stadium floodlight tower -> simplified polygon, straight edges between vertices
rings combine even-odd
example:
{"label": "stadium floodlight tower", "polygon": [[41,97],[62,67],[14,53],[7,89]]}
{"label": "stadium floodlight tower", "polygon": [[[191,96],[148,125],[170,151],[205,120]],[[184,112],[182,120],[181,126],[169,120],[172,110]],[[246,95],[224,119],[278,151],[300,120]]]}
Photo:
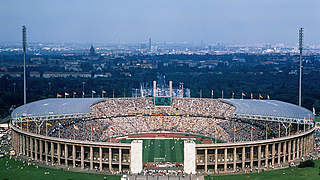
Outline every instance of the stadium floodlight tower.
{"label": "stadium floodlight tower", "polygon": [[23,39],[22,46],[23,44],[24,59],[24,104],[26,104],[26,27],[24,26],[22,26],[22,33],[23,37],[22,41]]}
{"label": "stadium floodlight tower", "polygon": [[299,45],[300,57],[299,72],[299,106],[303,105],[302,104],[302,51],[303,35],[303,28],[300,28],[299,31]]}

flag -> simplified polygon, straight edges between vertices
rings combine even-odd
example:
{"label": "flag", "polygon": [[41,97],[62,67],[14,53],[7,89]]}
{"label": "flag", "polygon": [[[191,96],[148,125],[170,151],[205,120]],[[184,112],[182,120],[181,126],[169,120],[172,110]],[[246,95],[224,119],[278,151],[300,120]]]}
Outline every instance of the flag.
{"label": "flag", "polygon": [[57,98],[61,98],[63,96],[61,94],[57,93]]}
{"label": "flag", "polygon": [[259,99],[263,99],[263,97],[260,93],[259,95]]}
{"label": "flag", "polygon": [[40,123],[40,121],[38,120],[34,121],[37,123]]}
{"label": "flag", "polygon": [[309,120],[312,121],[313,119],[309,114]]}
{"label": "flag", "polygon": [[92,93],[95,94],[97,92],[93,90],[92,89]]}
{"label": "flag", "polygon": [[268,95],[267,94],[267,99],[270,100],[270,96]]}
{"label": "flag", "polygon": [[255,98],[253,97],[253,93],[251,93],[251,99]]}
{"label": "flag", "polygon": [[269,125],[267,125],[266,128],[267,131],[271,130],[270,129]]}
{"label": "flag", "polygon": [[82,93],[83,97],[85,94],[84,90]]}
{"label": "flag", "polygon": [[292,123],[290,121],[289,126],[292,127]]}
{"label": "flag", "polygon": [[242,96],[246,96],[247,95],[243,92],[242,91]]}
{"label": "flag", "polygon": [[25,119],[25,116],[22,116],[19,118],[24,119]]}
{"label": "flag", "polygon": [[52,124],[47,122],[46,125],[51,126],[52,128]]}
{"label": "flag", "polygon": [[69,96],[69,93],[65,92],[65,96]]}
{"label": "flag", "polygon": [[214,90],[212,90],[211,92],[212,98],[214,95]]}
{"label": "flag", "polygon": [[96,132],[96,128],[92,126],[91,125],[91,130]]}
{"label": "flag", "polygon": [[252,130],[255,130],[254,126],[253,128],[252,126]]}
{"label": "flag", "polygon": [[73,92],[73,95],[76,95],[77,93],[78,92]]}
{"label": "flag", "polygon": [[110,131],[114,132],[115,134],[116,132],[116,130],[112,127],[110,127]]}
{"label": "flag", "polygon": [[29,118],[25,119],[28,121],[31,121],[31,119]]}
{"label": "flag", "polygon": [[238,129],[235,127],[234,126],[234,130],[236,133]]}
{"label": "flag", "polygon": [[220,131],[217,129],[216,128],[216,132],[220,135]]}
{"label": "flag", "polygon": [[103,92],[101,93],[106,94],[106,91],[104,90],[101,91]]}

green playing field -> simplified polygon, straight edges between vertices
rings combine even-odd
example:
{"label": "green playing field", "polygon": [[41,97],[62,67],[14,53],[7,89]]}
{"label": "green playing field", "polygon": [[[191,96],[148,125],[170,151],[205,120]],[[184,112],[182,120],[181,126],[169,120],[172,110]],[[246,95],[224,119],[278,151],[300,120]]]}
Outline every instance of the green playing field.
{"label": "green playing field", "polygon": [[[184,147],[184,141],[180,139],[143,139],[143,161],[144,163],[151,162],[183,162],[184,158],[184,153],[183,155]],[[119,142],[125,143],[129,143],[133,140],[131,139],[125,139],[127,140],[122,140]]]}

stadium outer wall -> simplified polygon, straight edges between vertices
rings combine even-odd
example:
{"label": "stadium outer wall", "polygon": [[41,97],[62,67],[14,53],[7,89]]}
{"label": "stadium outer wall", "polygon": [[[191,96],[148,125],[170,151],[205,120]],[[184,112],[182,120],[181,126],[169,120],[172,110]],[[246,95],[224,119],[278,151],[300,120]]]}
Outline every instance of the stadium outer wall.
{"label": "stadium outer wall", "polygon": [[[298,162],[310,155],[313,149],[315,127],[305,132],[290,136],[279,138],[258,141],[235,143],[203,144],[199,144],[187,147],[194,147],[195,151],[187,151],[194,153],[189,154],[185,152],[184,156],[192,157],[193,161],[188,161],[189,158],[184,160],[184,172],[188,174],[193,173],[224,174],[254,172],[265,170],[270,170],[289,166],[291,162]],[[48,137],[23,131],[11,124],[12,132],[12,145],[16,151],[17,155],[27,157],[32,160],[56,166],[70,168],[70,170],[83,169],[94,170],[106,173],[126,172],[137,173],[142,171],[142,164],[137,168],[137,163],[143,163],[141,159],[135,162],[131,161],[137,159],[137,156],[142,158],[142,151],[133,154],[133,149],[136,145],[130,144],[81,141]],[[191,143],[186,140],[185,143]]]}

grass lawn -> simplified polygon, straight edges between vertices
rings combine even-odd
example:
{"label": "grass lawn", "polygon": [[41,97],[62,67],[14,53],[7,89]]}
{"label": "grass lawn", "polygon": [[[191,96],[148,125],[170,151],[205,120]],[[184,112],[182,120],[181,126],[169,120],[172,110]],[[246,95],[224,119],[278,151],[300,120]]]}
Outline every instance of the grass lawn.
{"label": "grass lawn", "polygon": [[315,119],[316,122],[320,122],[320,116],[316,116]]}
{"label": "grass lawn", "polygon": [[[3,157],[5,158],[0,159],[0,180],[102,180],[106,179],[104,178],[105,176],[107,180],[120,180],[120,176],[105,175],[84,173],[72,172],[41,167],[37,168],[36,167],[31,165],[29,166],[19,161],[15,161],[14,159],[10,159],[7,157]],[[48,174],[44,173],[48,172]]]}
{"label": "grass lawn", "polygon": [[281,170],[269,171],[261,173],[248,174],[238,175],[215,176],[207,176],[206,175],[205,180],[249,180],[247,179],[256,180],[319,180],[320,178],[320,174],[319,176],[320,168],[319,170],[320,164],[320,160],[313,161],[316,163],[316,164],[314,168],[309,168],[311,167],[305,168],[300,168],[294,167]]}

